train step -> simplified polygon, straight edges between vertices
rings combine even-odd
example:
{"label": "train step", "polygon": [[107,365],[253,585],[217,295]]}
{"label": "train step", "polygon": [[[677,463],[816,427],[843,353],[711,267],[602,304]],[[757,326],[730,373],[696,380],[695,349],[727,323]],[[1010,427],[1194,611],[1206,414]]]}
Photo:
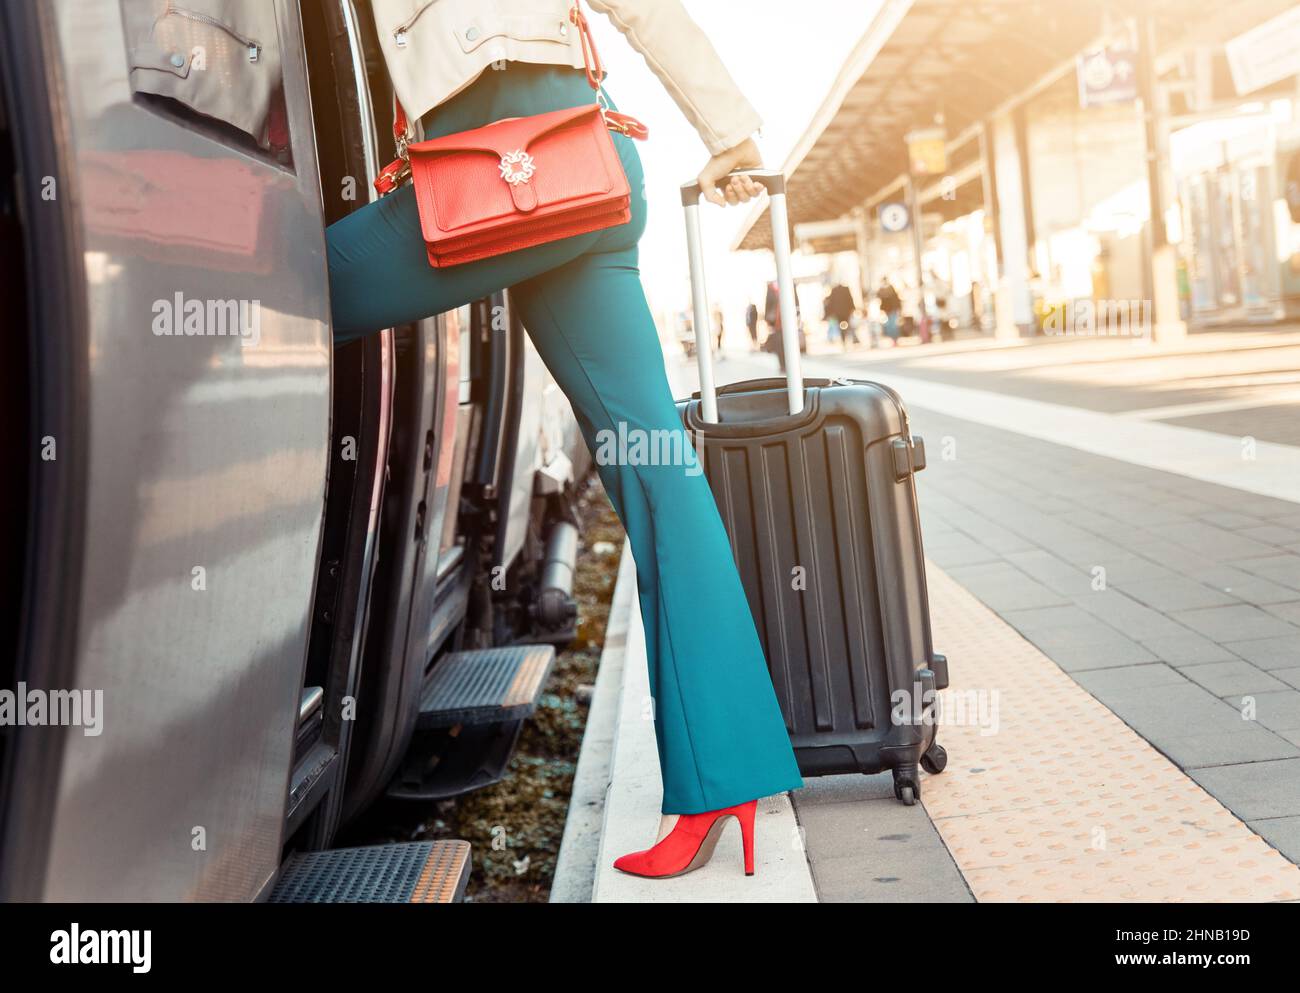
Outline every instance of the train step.
{"label": "train step", "polygon": [[447,799],[493,785],[505,777],[525,720],[517,720],[501,724],[465,726],[455,729],[456,733],[437,731],[418,735],[404,759],[398,773],[388,787],[387,794],[391,799],[409,801],[433,801]]}
{"label": "train step", "polygon": [[555,659],[555,648],[550,645],[522,645],[456,653],[450,655],[436,665],[422,696],[417,727],[422,731],[466,725],[495,725],[520,721],[533,713]]}
{"label": "train step", "polygon": [[450,798],[497,783],[505,776],[524,722],[534,713],[557,653],[551,644],[505,647],[452,654],[437,664],[423,694],[416,734],[387,793],[392,799],[428,801]]}
{"label": "train step", "polygon": [[471,866],[471,845],[462,840],[440,840],[321,851],[295,854],[284,865],[278,882],[269,899],[273,903],[457,903],[463,900]]}

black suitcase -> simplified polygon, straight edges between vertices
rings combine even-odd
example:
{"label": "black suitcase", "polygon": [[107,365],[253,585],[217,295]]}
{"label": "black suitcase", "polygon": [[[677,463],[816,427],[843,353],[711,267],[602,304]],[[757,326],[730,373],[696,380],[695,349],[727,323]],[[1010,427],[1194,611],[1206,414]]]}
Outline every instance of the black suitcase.
{"label": "black suitcase", "polygon": [[[897,393],[880,384],[846,379],[802,382],[796,335],[785,335],[787,379],[754,380],[714,390],[710,341],[701,340],[697,350],[703,390],[678,405],[684,424],[692,434],[727,529],[801,771],[807,776],[893,771],[895,795],[905,804],[915,803],[920,793],[919,767],[936,774],[946,766],[946,754],[936,739],[934,693],[948,684],[947,660],[933,651],[914,474],[925,468],[924,442],[912,437],[907,412]],[[783,176],[751,172],[769,188],[784,328],[796,326]],[[699,227],[699,189],[692,184],[683,187],[697,326],[708,327]]]}

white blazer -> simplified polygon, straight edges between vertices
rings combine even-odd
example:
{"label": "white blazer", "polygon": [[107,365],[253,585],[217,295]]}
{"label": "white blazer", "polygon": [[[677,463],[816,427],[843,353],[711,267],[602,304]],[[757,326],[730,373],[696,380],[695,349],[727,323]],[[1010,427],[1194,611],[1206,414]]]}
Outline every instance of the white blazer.
{"label": "white blazer", "polygon": [[[584,64],[578,30],[568,21],[572,0],[371,0],[380,41],[395,90],[409,116],[417,119],[463,90],[493,64],[511,61],[581,68]],[[706,35],[687,13],[680,0],[586,0],[591,9],[607,15],[645,59],[713,154],[719,154],[750,138],[761,126],[761,119],[734,82]]]}

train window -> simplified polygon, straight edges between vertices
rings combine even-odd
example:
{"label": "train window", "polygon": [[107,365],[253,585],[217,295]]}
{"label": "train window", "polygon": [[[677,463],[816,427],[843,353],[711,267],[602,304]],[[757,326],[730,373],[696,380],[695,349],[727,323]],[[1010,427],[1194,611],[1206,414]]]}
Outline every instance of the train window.
{"label": "train window", "polygon": [[138,100],[164,113],[172,114],[226,142],[291,167],[292,161],[281,71],[281,50],[276,20],[276,5],[262,0],[121,0],[131,84]]}

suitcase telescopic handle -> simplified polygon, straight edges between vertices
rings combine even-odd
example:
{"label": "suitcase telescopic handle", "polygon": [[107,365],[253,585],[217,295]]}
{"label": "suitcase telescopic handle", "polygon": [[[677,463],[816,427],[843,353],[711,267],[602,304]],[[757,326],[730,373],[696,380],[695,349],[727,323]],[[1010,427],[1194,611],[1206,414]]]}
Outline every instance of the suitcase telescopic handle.
{"label": "suitcase telescopic handle", "polygon": [[[763,185],[769,194],[785,363],[789,414],[798,414],[803,410],[804,390],[801,366],[800,340],[793,278],[789,222],[784,175],[780,172],[761,170],[740,170],[730,175],[748,176]],[[712,339],[707,288],[705,279],[700,214],[701,187],[697,181],[682,185],[681,191],[686,223],[697,353],[701,388],[701,419],[707,423],[718,423],[717,391],[713,368]]]}

